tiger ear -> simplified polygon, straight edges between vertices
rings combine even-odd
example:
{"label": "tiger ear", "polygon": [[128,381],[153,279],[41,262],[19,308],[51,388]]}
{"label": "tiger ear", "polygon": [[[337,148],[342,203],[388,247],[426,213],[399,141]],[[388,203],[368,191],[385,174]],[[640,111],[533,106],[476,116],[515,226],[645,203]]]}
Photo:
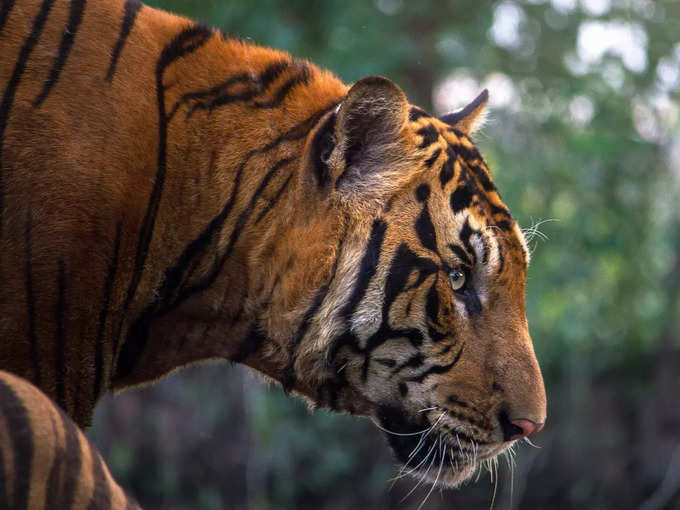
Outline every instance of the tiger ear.
{"label": "tiger ear", "polygon": [[484,89],[472,102],[457,112],[448,113],[438,118],[466,135],[471,135],[484,124],[486,110],[486,106],[488,102],[488,90]]}
{"label": "tiger ear", "polygon": [[339,108],[334,128],[334,135],[341,162],[342,171],[335,183],[336,190],[341,193],[356,193],[362,190],[369,190],[374,195],[380,192],[380,188],[388,184],[387,173],[394,173],[400,168],[399,161],[405,153],[404,144],[400,135],[408,120],[408,101],[403,91],[394,83],[385,77],[372,76],[361,79],[352,86]]}

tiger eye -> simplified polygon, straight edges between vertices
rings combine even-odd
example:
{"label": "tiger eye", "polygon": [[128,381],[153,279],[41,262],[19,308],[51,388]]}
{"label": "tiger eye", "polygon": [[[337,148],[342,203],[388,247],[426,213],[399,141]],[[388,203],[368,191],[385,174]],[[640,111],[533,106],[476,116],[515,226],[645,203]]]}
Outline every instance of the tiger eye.
{"label": "tiger eye", "polygon": [[456,270],[451,271],[449,275],[451,286],[454,291],[458,291],[462,289],[465,285],[466,281],[466,276],[464,272],[458,269],[454,269]]}

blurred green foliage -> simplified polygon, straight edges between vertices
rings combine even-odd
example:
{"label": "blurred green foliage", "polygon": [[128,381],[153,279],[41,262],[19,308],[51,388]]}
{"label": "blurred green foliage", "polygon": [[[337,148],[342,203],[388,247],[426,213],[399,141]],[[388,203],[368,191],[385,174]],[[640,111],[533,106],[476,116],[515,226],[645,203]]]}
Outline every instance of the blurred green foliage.
{"label": "blurred green foliage", "polygon": [[[536,440],[543,449],[520,448],[516,469],[502,469],[495,508],[680,508],[680,206],[680,149],[678,97],[680,82],[680,2],[673,0],[575,0],[437,1],[375,0],[362,2],[253,0],[247,3],[212,0],[154,0],[151,4],[193,17],[260,44],[281,48],[330,69],[348,82],[370,74],[384,74],[402,85],[413,102],[429,109],[463,105],[485,83],[491,88],[491,121],[476,138],[506,202],[532,239],[533,259],[529,274],[527,303],[532,335],[545,374],[549,401],[549,423]],[[321,412],[310,414],[303,403],[258,384],[241,369],[214,366],[188,370],[145,391],[131,391],[100,406],[91,435],[102,448],[116,476],[148,508],[291,508],[416,508],[426,492],[419,490],[400,503],[415,481],[401,481],[388,491],[393,466],[386,446],[370,422]],[[489,508],[494,490],[487,476],[462,490],[433,494],[423,508]]]}

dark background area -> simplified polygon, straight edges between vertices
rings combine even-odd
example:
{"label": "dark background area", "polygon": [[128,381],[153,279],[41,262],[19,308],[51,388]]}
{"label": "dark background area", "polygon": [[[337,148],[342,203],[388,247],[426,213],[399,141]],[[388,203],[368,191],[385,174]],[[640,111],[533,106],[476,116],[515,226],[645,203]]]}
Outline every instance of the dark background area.
{"label": "dark background area", "polygon": [[[412,101],[437,114],[466,104],[485,86],[491,91],[490,120],[476,138],[505,200],[531,240],[533,258],[528,281],[528,316],[537,354],[543,368],[549,400],[548,424],[533,442],[541,448],[519,445],[514,468],[502,457],[496,484],[486,472],[461,490],[434,491],[422,508],[499,509],[680,509],[680,130],[678,99],[680,80],[680,2],[673,0],[559,0],[475,1],[393,0],[347,1],[253,0],[248,2],[205,0],[157,0],[150,3],[206,22],[253,42],[284,49],[334,71],[348,83],[368,74],[384,74],[401,85]],[[307,410],[304,403],[264,384],[243,368],[223,363],[186,369],[148,389],[130,390],[99,405],[91,434],[118,480],[148,509],[416,509],[430,489],[421,487],[401,502],[418,480],[401,480],[389,489],[396,468],[381,433],[367,420]]]}

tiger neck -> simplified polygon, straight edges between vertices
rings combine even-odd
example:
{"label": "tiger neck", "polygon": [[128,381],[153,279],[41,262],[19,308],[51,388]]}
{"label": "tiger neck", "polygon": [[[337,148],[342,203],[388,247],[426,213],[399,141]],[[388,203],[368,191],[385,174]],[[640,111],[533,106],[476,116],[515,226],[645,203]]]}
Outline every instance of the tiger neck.
{"label": "tiger neck", "polygon": [[[151,268],[142,276],[141,291],[130,309],[137,307],[136,313],[129,313],[128,326],[119,354],[112,386],[117,388],[156,379],[180,366],[207,358],[219,358],[243,362],[279,380],[285,377],[288,345],[295,335],[289,317],[320,282],[308,282],[305,288],[294,282],[295,264],[309,263],[308,258],[292,255],[303,250],[299,245],[304,238],[307,251],[323,250],[338,237],[338,226],[331,216],[320,225],[311,223],[304,211],[311,207],[317,217],[319,204],[300,205],[309,199],[304,192],[306,178],[302,155],[309,132],[338,103],[345,86],[305,64],[281,64],[282,54],[274,53],[260,71],[265,74],[278,64],[285,69],[273,88],[286,84],[286,72],[292,77],[311,73],[306,83],[294,88],[283,100],[276,92],[265,89],[243,104],[230,105],[228,88],[180,82],[161,92],[167,118],[162,122],[160,158],[165,163],[165,189],[157,223],[148,257]],[[275,99],[297,105],[295,109],[270,104]],[[249,47],[250,57],[263,49]],[[328,276],[322,266],[318,274]],[[242,51],[242,44],[230,51]],[[296,293],[292,303],[288,293]],[[231,79],[225,72],[225,84]]]}

